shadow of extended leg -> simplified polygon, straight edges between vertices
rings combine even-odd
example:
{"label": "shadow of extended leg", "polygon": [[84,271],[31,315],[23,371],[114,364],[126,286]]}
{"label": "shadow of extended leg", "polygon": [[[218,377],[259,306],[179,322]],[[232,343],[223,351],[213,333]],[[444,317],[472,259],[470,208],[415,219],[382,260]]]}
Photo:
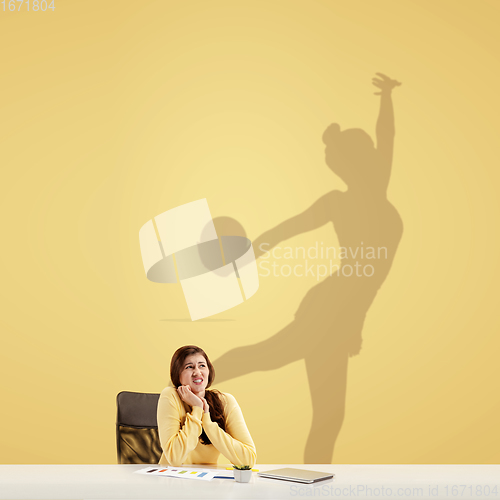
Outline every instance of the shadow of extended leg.
{"label": "shadow of extended leg", "polygon": [[258,371],[266,371],[276,369],[303,358],[304,352],[303,344],[308,340],[302,337],[299,325],[295,320],[279,332],[266,340],[252,345],[238,347],[229,351],[214,361],[214,365],[217,383]]}
{"label": "shadow of extended leg", "polygon": [[333,352],[328,348],[322,352],[318,352],[314,356],[306,358],[306,367],[311,394],[313,409],[313,419],[304,454],[304,462],[309,464],[332,463],[333,449],[344,420],[347,377],[348,353],[343,351],[339,352]]}

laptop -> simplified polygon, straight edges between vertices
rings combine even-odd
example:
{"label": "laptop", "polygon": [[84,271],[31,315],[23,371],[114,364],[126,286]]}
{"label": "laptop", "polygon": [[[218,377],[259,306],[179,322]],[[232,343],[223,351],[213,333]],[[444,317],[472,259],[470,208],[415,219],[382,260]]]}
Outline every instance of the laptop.
{"label": "laptop", "polygon": [[324,480],[334,478],[334,474],[293,468],[282,468],[284,469],[279,469],[256,473],[258,476],[267,478],[306,483],[313,483]]}

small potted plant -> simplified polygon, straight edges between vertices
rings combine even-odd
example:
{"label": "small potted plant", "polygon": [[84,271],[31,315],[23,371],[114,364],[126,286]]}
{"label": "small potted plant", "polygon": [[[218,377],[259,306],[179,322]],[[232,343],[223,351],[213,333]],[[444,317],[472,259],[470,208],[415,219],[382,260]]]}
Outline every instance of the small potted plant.
{"label": "small potted plant", "polygon": [[234,471],[234,477],[237,482],[239,482],[246,483],[250,481],[252,473],[251,466],[247,465],[233,465]]}

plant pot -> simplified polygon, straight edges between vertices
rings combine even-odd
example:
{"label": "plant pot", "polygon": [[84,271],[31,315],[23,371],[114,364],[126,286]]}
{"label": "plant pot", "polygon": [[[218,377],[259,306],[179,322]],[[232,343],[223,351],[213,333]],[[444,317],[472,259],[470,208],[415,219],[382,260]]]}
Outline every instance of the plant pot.
{"label": "plant pot", "polygon": [[250,470],[242,470],[234,469],[234,479],[238,482],[244,483],[248,483],[250,480],[252,475],[252,471]]}

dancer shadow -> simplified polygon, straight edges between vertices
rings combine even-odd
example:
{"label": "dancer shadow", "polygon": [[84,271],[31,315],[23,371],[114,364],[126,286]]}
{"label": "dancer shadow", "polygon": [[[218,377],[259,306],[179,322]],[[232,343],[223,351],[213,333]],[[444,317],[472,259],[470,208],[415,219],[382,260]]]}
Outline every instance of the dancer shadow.
{"label": "dancer shadow", "polygon": [[372,83],[380,89],[380,111],[376,128],[377,148],[367,133],[360,129],[349,129],[341,132],[338,124],[331,124],[323,134],[326,165],[347,184],[347,191],[331,191],[319,199],[307,210],[264,233],[253,242],[257,258],[280,242],[301,233],[310,231],[332,222],[340,244],[340,265],[338,270],[310,290],[305,296],[296,312],[294,321],[265,341],[233,349],[216,360],[214,364],[219,382],[257,371],[273,370],[304,358],[313,406],[313,419],[304,454],[304,463],[331,463],[335,444],[344,419],[346,393],[348,358],[360,353],[362,342],[362,330],[366,314],[389,272],[403,232],[403,224],[398,212],[387,199],[386,193],[390,177],[395,133],[393,108],[391,95],[392,89],[401,84],[378,72]]}

